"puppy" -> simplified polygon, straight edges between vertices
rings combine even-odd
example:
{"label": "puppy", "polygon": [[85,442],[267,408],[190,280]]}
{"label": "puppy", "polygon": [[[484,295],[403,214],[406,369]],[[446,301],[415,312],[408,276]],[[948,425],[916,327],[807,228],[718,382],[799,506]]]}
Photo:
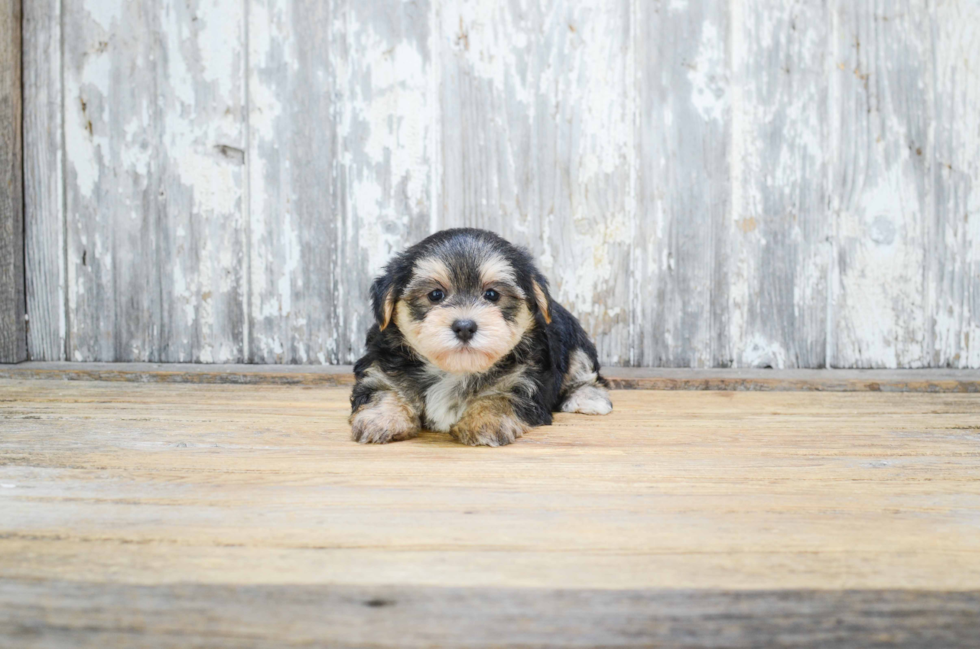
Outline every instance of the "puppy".
{"label": "puppy", "polygon": [[608,414],[612,407],[594,346],[575,317],[550,297],[547,282],[528,254],[491,232],[475,229],[451,229],[434,234],[395,257],[373,283],[371,294],[376,321],[367,335],[367,352],[354,366],[356,381],[351,398],[352,439],[361,443],[385,443],[413,438],[423,428],[449,432],[457,441],[470,445],[499,446],[509,444],[534,426],[551,424],[553,411]]}

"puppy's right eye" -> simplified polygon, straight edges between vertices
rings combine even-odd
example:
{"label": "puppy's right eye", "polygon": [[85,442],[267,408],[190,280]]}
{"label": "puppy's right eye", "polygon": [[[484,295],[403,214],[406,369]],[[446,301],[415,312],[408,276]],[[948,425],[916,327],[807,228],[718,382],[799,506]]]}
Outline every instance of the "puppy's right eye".
{"label": "puppy's right eye", "polygon": [[445,296],[444,292],[439,289],[431,291],[428,295],[428,299],[433,303],[437,303],[443,300]]}

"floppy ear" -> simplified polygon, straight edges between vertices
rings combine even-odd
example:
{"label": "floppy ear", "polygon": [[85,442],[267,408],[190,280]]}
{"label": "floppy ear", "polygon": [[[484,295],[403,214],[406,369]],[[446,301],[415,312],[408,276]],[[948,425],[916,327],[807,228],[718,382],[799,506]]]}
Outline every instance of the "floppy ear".
{"label": "floppy ear", "polygon": [[371,297],[374,315],[380,330],[384,330],[390,322],[393,315],[395,299],[394,294],[395,283],[391,271],[387,269],[385,274],[376,278],[371,287]]}
{"label": "floppy ear", "polygon": [[545,322],[551,324],[550,305],[550,295],[548,292],[547,281],[542,277],[535,277],[532,284],[534,302],[544,318]]}

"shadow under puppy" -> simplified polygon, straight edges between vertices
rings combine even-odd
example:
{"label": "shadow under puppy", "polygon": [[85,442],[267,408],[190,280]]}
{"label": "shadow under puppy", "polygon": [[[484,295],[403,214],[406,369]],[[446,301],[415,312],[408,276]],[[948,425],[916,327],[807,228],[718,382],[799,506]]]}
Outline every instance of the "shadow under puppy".
{"label": "shadow under puppy", "polygon": [[547,283],[528,253],[490,232],[476,229],[450,229],[434,234],[395,257],[370,289],[376,322],[367,335],[367,352],[354,366],[356,381],[352,395],[352,440],[363,443],[384,443],[412,438],[423,428],[447,432],[463,444],[497,446],[509,444],[533,426],[552,424],[552,411],[607,414],[612,407],[594,346],[574,316],[550,298]]}

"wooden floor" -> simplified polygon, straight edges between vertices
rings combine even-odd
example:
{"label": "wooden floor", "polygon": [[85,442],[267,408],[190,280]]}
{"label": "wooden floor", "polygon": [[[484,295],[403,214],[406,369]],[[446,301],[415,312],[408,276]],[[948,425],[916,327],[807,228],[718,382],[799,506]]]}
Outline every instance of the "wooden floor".
{"label": "wooden floor", "polygon": [[609,417],[559,415],[554,426],[535,429],[515,445],[498,449],[462,447],[441,433],[387,446],[361,446],[348,441],[348,387],[154,384],[0,379],[0,647],[503,646],[912,646],[975,647],[980,636],[980,396],[969,394],[617,391]]}

